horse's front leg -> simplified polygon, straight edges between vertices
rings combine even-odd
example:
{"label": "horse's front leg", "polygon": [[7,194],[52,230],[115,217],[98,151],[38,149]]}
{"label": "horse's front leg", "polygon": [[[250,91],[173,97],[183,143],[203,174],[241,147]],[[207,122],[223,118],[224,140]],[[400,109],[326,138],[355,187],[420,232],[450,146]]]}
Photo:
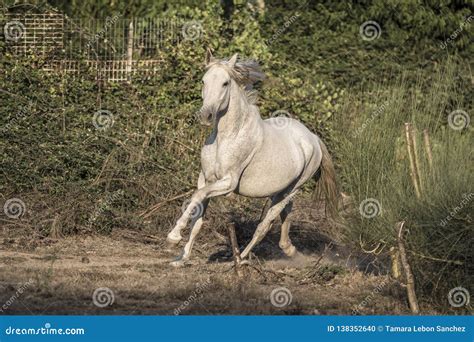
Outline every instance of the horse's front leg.
{"label": "horse's front leg", "polygon": [[[188,221],[185,217],[186,211],[190,210],[191,214],[193,211],[197,214],[193,221],[193,227],[201,215],[202,216],[205,209],[204,206],[200,203],[195,206],[191,207],[192,200],[187,207],[185,211],[177,221],[175,227],[171,230],[167,236],[167,242],[173,245],[177,245],[181,241],[182,237],[181,234],[181,230],[186,227]],[[204,176],[202,172],[199,174],[197,189],[202,189],[206,185]]]}
{"label": "horse's front leg", "polygon": [[183,214],[178,221],[175,228],[168,234],[168,241],[172,240],[175,236],[176,231],[179,232],[187,223],[193,211],[196,206],[202,205],[203,210],[200,210],[200,215],[194,219],[190,238],[184,249],[183,253],[180,258],[173,263],[174,266],[181,266],[189,258],[194,241],[198,234],[202,225],[202,214],[210,198],[226,194],[235,190],[238,182],[238,178],[229,175],[218,180],[212,184],[208,184],[195,192],[192,197],[190,203]]}
{"label": "horse's front leg", "polygon": [[200,231],[203,224],[203,218],[206,209],[210,199],[205,199],[202,204],[202,209],[197,216],[192,219],[191,227],[191,231],[189,239],[184,248],[182,255],[176,260],[170,263],[176,267],[184,266],[185,262],[189,259],[194,242],[196,238]]}

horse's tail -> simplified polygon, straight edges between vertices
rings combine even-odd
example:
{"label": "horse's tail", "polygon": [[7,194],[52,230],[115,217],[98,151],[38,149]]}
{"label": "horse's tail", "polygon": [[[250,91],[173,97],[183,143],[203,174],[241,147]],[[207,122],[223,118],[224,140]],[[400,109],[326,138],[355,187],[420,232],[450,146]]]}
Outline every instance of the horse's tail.
{"label": "horse's tail", "polygon": [[322,158],[320,166],[316,174],[317,180],[315,194],[317,199],[325,198],[325,204],[326,214],[329,214],[332,218],[337,219],[339,216],[338,206],[339,200],[339,192],[336,180],[336,175],[332,159],[324,143],[319,139],[320,146],[322,153]]}

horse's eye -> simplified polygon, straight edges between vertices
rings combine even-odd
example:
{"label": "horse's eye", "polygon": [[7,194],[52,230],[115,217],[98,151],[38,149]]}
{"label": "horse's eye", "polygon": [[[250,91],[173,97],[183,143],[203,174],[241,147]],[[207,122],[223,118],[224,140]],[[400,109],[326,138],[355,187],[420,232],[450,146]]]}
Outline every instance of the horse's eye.
{"label": "horse's eye", "polygon": [[228,86],[229,82],[227,81],[223,83],[224,88],[225,87]]}

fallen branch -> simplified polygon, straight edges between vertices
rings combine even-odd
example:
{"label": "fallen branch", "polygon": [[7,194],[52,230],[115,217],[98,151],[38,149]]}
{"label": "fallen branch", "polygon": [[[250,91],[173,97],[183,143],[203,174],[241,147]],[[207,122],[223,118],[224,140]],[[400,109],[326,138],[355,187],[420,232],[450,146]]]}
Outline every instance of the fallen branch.
{"label": "fallen branch", "polygon": [[382,242],[380,242],[376,245],[374,249],[370,250],[366,250],[363,245],[362,238],[361,240],[361,235],[359,235],[359,242],[361,250],[365,253],[368,254],[380,255],[384,248],[385,248],[385,244],[382,244]]}
{"label": "fallen branch", "polygon": [[232,248],[234,262],[236,273],[240,278],[244,277],[245,273],[242,267],[242,260],[240,256],[240,252],[237,240],[234,223],[229,225],[227,225],[230,240],[231,244],[231,250]]}
{"label": "fallen branch", "polygon": [[194,192],[195,191],[194,189],[187,192],[173,197],[156,204],[150,207],[141,213],[140,212],[139,217],[146,218],[147,218],[153,214],[160,208],[164,205],[175,200],[182,198]]}
{"label": "fallen branch", "polygon": [[322,259],[323,259],[327,252],[329,250],[332,248],[333,244],[331,241],[329,244],[325,244],[325,247],[319,258],[313,263],[310,270],[304,274],[303,273],[303,277],[308,277],[306,276],[314,277],[319,267],[319,265]]}
{"label": "fallen branch", "polygon": [[452,260],[442,259],[434,257],[424,255],[413,251],[409,250],[410,253],[419,257],[430,260],[434,261],[441,262],[449,263],[457,265],[463,265],[464,263],[460,261],[456,260]]}
{"label": "fallen branch", "polygon": [[406,280],[406,286],[408,298],[409,303],[411,311],[415,314],[419,314],[419,308],[415,290],[415,282],[407,256],[403,240],[403,233],[405,221],[401,221],[396,224],[396,229],[398,244],[398,248],[400,255],[401,262],[405,272]]}

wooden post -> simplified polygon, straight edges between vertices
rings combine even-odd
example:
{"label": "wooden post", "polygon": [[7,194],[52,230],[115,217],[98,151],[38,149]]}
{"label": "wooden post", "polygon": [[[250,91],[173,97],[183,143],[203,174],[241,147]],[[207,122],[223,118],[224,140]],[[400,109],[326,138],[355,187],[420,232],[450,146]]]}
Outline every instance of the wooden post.
{"label": "wooden post", "polygon": [[127,53],[126,68],[126,72],[128,80],[128,82],[131,82],[131,78],[133,62],[133,47],[134,33],[133,18],[130,22],[129,27],[127,43]]}
{"label": "wooden post", "polygon": [[414,187],[417,198],[421,198],[421,194],[418,182],[417,169],[416,170],[415,158],[413,150],[413,143],[411,125],[410,123],[405,123],[405,136],[407,145],[407,149],[410,163],[411,175],[412,182]]}
{"label": "wooden post", "polygon": [[394,247],[391,247],[389,251],[391,262],[391,273],[393,278],[396,279],[400,279],[400,265],[399,261],[400,255],[398,249]]}
{"label": "wooden post", "polygon": [[403,239],[403,233],[404,229],[405,221],[402,221],[397,223],[395,228],[398,242],[398,248],[400,255],[401,262],[405,273],[406,279],[406,286],[408,299],[411,311],[415,314],[419,314],[419,308],[415,290],[415,283],[413,275],[407,257]]}
{"label": "wooden post", "polygon": [[242,266],[239,247],[238,244],[235,230],[235,226],[232,222],[228,227],[229,237],[230,239],[234,262],[236,273],[239,277],[243,277],[244,276],[244,272],[242,268]]}
{"label": "wooden post", "polygon": [[259,11],[262,15],[265,11],[265,0],[258,0],[256,1],[258,8]]}
{"label": "wooden post", "polygon": [[433,172],[433,159],[431,145],[428,130],[426,129],[423,130],[424,143],[425,151],[427,155],[430,171],[431,172]]}
{"label": "wooden post", "polygon": [[418,151],[418,136],[417,131],[415,127],[411,126],[411,131],[410,133],[412,141],[413,151],[415,163],[415,170],[420,191],[420,193],[423,193],[423,186],[422,182],[420,161]]}

